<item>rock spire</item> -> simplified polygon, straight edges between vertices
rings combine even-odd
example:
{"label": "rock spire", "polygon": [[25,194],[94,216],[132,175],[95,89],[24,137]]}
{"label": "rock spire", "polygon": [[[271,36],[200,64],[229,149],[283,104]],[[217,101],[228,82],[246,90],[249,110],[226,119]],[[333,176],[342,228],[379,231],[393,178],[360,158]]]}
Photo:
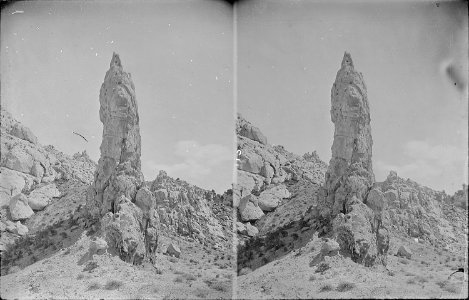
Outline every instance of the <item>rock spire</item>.
{"label": "rock spire", "polygon": [[101,155],[95,175],[94,185],[90,188],[87,199],[87,207],[92,219],[100,219],[105,237],[110,245],[114,245],[121,258],[126,261],[136,264],[140,263],[144,257],[152,254],[156,249],[158,221],[158,216],[155,209],[155,200],[151,192],[144,184],[144,179],[141,169],[141,140],[139,126],[139,117],[134,85],[130,74],[124,71],[118,54],[113,53],[109,69],[106,74],[100,92],[100,119],[103,124],[103,137],[100,149]]}
{"label": "rock spire", "polygon": [[370,114],[366,86],[362,74],[355,70],[352,59],[349,53],[345,52],[342,62],[331,91],[331,119],[335,126],[334,139],[332,147],[332,155],[326,176],[325,186],[327,193],[327,200],[331,215],[336,215],[340,212],[347,213],[347,205],[355,195],[359,200],[364,198],[374,182],[374,176],[372,168],[372,140],[370,122]]}
{"label": "rock spire", "polygon": [[337,74],[331,93],[331,119],[335,126],[334,140],[332,147],[332,157],[326,175],[324,189],[323,202],[320,208],[321,216],[330,222],[334,234],[344,254],[349,255],[354,261],[370,266],[379,261],[385,264],[387,252],[389,248],[389,233],[382,223],[382,213],[386,206],[382,192],[372,188],[375,180],[372,168],[372,140],[370,122],[370,111],[367,96],[366,86],[362,74],[356,71],[350,54],[345,52],[340,69]]}

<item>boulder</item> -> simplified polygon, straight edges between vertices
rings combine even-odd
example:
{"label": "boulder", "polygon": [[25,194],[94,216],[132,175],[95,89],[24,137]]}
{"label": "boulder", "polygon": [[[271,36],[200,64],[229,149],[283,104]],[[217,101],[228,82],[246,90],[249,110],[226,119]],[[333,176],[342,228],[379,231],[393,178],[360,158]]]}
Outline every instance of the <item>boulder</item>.
{"label": "boulder", "polygon": [[258,206],[258,202],[257,197],[251,194],[247,196],[242,198],[239,205],[238,210],[241,216],[241,219],[245,222],[250,221],[254,221],[260,219],[264,214],[260,207]]}
{"label": "boulder", "polygon": [[23,194],[21,193],[11,198],[9,205],[9,208],[11,216],[14,221],[27,219],[33,215],[34,213],[33,211],[28,204],[28,198]]}
{"label": "boulder", "polygon": [[13,233],[15,233],[21,236],[26,235],[28,232],[29,231],[27,226],[23,225],[20,221],[17,221],[15,225],[16,225],[16,227]]}
{"label": "boulder", "polygon": [[165,254],[178,258],[180,257],[181,253],[181,251],[179,247],[174,243],[170,243],[167,248]]}
{"label": "boulder", "polygon": [[41,210],[45,208],[50,202],[52,198],[60,196],[60,192],[57,188],[55,184],[52,183],[38,188],[34,190],[29,194],[28,199],[28,203],[30,207],[34,210]]}
{"label": "boulder", "polygon": [[291,195],[285,185],[281,184],[265,190],[259,195],[258,200],[258,204],[262,211],[271,211],[275,209],[279,204],[279,202],[281,199],[290,197]]}
{"label": "boulder", "polygon": [[0,207],[4,206],[9,204],[11,197],[21,193],[26,184],[23,176],[19,172],[2,167],[0,167]]}
{"label": "boulder", "polygon": [[247,230],[245,225],[241,222],[236,222],[236,224],[237,232],[241,234],[247,234]]}
{"label": "boulder", "polygon": [[37,144],[37,137],[32,133],[30,129],[24,126],[20,123],[17,123],[13,125],[11,129],[10,134],[19,138],[30,142],[34,144]]}
{"label": "boulder", "polygon": [[398,250],[397,252],[397,256],[404,257],[408,259],[411,259],[412,255],[412,253],[410,249],[406,246],[405,245],[401,245]]}
{"label": "boulder", "polygon": [[236,130],[237,134],[238,134],[252,140],[259,142],[260,144],[267,145],[267,139],[258,128],[254,126],[246,120],[239,114],[238,114]]}
{"label": "boulder", "polygon": [[260,174],[262,169],[264,166],[264,162],[261,156],[255,153],[251,152],[242,152],[240,156],[239,164],[238,165],[238,169],[241,170],[252,173],[256,174]]}
{"label": "boulder", "polygon": [[246,232],[248,236],[252,237],[256,236],[259,232],[259,230],[254,226],[252,226],[249,222],[245,224],[246,228]]}

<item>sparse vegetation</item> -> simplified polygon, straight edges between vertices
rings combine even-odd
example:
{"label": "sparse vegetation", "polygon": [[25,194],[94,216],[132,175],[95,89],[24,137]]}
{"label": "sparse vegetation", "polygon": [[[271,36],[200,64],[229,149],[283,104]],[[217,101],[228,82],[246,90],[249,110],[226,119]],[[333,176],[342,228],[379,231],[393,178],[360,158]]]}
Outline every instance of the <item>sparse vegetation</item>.
{"label": "sparse vegetation", "polygon": [[84,269],[83,268],[83,272],[89,271],[87,272],[91,273],[91,271],[98,267],[98,266],[97,262],[93,261],[89,261],[86,265]]}
{"label": "sparse vegetation", "polygon": [[460,292],[461,289],[459,285],[452,283],[448,280],[441,280],[435,283],[443,290],[452,293],[456,293]]}
{"label": "sparse vegetation", "polygon": [[330,267],[329,263],[325,262],[321,262],[318,266],[316,270],[315,269],[315,273],[319,273],[323,274],[326,270],[330,269]]}
{"label": "sparse vegetation", "polygon": [[88,290],[93,291],[91,290],[96,290],[101,289],[101,285],[100,284],[95,282],[88,286]]}
{"label": "sparse vegetation", "polygon": [[107,290],[114,290],[119,288],[125,284],[121,281],[115,280],[109,280],[104,287]]}
{"label": "sparse vegetation", "polygon": [[342,282],[337,286],[336,291],[343,292],[345,292],[351,290],[357,286],[353,283],[349,282]]}
{"label": "sparse vegetation", "polygon": [[325,292],[332,291],[334,289],[332,285],[330,284],[325,284],[321,286],[319,290],[319,292]]}
{"label": "sparse vegetation", "polygon": [[398,261],[400,262],[398,263],[405,264],[407,264],[405,265],[409,264],[409,261],[408,260],[404,258],[400,258]]}

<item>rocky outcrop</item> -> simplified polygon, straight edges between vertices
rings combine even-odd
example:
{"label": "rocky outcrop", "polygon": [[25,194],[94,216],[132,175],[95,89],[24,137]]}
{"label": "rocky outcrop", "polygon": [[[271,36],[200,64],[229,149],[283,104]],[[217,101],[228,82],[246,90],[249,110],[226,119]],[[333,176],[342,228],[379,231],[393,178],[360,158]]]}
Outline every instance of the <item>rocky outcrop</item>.
{"label": "rocky outcrop", "polygon": [[159,220],[155,208],[155,200],[152,194],[141,190],[145,189],[140,159],[141,151],[141,141],[139,127],[139,118],[134,86],[129,73],[124,72],[119,56],[114,52],[100,92],[100,119],[103,124],[103,138],[101,146],[101,155],[95,175],[94,185],[90,188],[87,198],[87,211],[93,219],[102,219],[102,227],[108,243],[115,248],[122,260],[135,264],[140,264],[146,256],[151,259],[156,250]]}
{"label": "rocky outcrop", "polygon": [[236,132],[238,135],[243,136],[249,139],[259,142],[260,144],[267,145],[267,139],[258,128],[254,126],[249,122],[243,118],[239,113],[238,115],[238,121],[236,125]]}
{"label": "rocky outcrop", "polygon": [[167,175],[166,171],[160,171],[154,181],[150,183],[150,190],[156,198],[158,209],[158,214],[162,228],[181,236],[184,236],[202,243],[211,244],[222,244],[230,240],[230,236],[232,227],[232,212],[231,207],[222,199],[228,195],[221,196],[211,191],[205,190],[179,179],[174,179]]}
{"label": "rocky outcrop", "polygon": [[[281,145],[269,145],[260,130],[238,114],[236,129],[238,149],[238,163],[237,180],[233,190],[233,207],[237,208],[238,214],[238,219],[243,226],[239,226],[238,232],[245,237],[249,236],[246,229],[254,226],[259,232],[251,229],[251,234],[260,237],[278,230],[287,225],[294,218],[297,222],[316,202],[316,190],[324,183],[325,173],[327,166],[318,156],[315,151],[301,156],[289,152]],[[242,239],[239,240],[242,245]]]}
{"label": "rocky outcrop", "polygon": [[[397,172],[391,171],[384,182],[376,183],[373,190],[377,190],[383,194],[386,207],[382,215],[382,224],[399,235],[418,239],[429,243],[436,246],[445,247],[452,245],[462,247],[463,243],[466,239],[462,233],[467,226],[467,217],[466,210],[457,205],[451,198],[442,191],[436,191],[432,189],[421,185],[409,179],[405,179],[398,176]],[[377,195],[370,192],[369,199]]]}
{"label": "rocky outcrop", "polygon": [[387,229],[382,226],[382,213],[385,208],[384,194],[377,190],[371,190],[374,183],[374,176],[372,168],[372,143],[370,120],[370,111],[367,96],[367,91],[362,74],[356,71],[350,54],[345,53],[342,62],[331,91],[331,119],[335,126],[334,140],[332,147],[332,157],[326,175],[324,190],[324,200],[320,206],[321,216],[330,220],[333,225],[333,232],[336,237],[342,251],[350,256],[354,261],[370,266],[378,262],[386,263],[386,258],[389,247],[389,234]]}

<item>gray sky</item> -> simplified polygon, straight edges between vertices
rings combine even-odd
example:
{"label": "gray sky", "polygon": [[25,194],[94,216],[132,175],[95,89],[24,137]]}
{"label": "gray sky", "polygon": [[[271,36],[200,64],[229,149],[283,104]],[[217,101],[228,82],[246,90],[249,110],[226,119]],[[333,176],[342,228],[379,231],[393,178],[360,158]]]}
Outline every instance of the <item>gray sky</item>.
{"label": "gray sky", "polygon": [[[330,119],[330,92],[345,51],[350,51],[356,69],[364,74],[371,109],[374,171],[378,182],[384,180],[391,169],[396,170],[401,177],[409,178],[435,189],[450,192],[460,189],[463,182],[467,182],[468,109],[467,96],[468,53],[467,38],[467,5],[463,2],[440,2],[439,6],[429,1],[401,1],[396,3],[317,1],[247,1],[238,6],[238,109],[241,114],[261,129],[271,143],[284,145],[290,151],[299,154],[316,150],[322,159],[329,163],[333,136],[333,125]],[[460,80],[450,79],[446,70],[449,65],[452,73],[462,74]]]}
{"label": "gray sky", "polygon": [[[124,70],[131,73],[135,85],[139,110],[142,141],[142,169],[147,180],[155,179],[159,169],[165,169],[169,175],[180,178],[204,188],[222,192],[231,187],[234,152],[233,137],[234,132],[232,87],[233,75],[232,9],[222,3],[203,1],[91,2],[49,1],[16,3],[1,11],[1,94],[2,104],[20,121],[33,130],[42,144],[51,144],[65,153],[72,154],[85,149],[94,160],[98,160],[103,126],[99,120],[99,91],[114,51],[120,54]],[[88,138],[88,144],[71,132],[76,131]]]}

